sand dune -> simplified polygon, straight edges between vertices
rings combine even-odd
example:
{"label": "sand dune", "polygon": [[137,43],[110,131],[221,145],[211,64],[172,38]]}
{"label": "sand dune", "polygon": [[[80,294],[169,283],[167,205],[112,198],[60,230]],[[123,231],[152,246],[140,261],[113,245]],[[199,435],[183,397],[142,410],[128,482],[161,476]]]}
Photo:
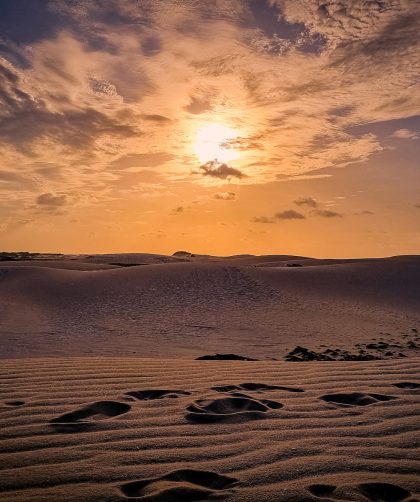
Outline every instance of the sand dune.
{"label": "sand dune", "polygon": [[420,382],[419,359],[400,359],[359,363],[309,363],[161,360],[129,358],[4,359],[0,372],[1,501],[117,502],[128,500],[178,502],[213,499],[218,496],[233,502],[314,501],[327,500],[413,502],[420,497],[418,439]]}
{"label": "sand dune", "polygon": [[289,256],[193,256],[185,253],[170,258],[157,255],[44,256],[0,263],[0,502],[122,502],[129,499],[150,502],[182,502],[224,499],[230,502],[418,501],[420,496],[419,461],[420,334],[420,257],[400,257],[370,260],[318,260]]}
{"label": "sand dune", "polygon": [[[247,256],[223,258],[195,257],[186,262],[177,257],[167,257],[168,263],[159,255],[105,255],[58,260],[34,260],[30,262],[3,262],[0,267],[0,332],[3,342],[0,357],[59,356],[111,356],[194,357],[214,353],[238,353],[257,358],[281,358],[297,344],[317,350],[323,345],[351,349],[358,343],[369,343],[382,338],[384,342],[400,346],[401,352],[416,350],[401,343],[401,335],[409,333],[420,324],[420,259],[416,257],[402,257],[352,262],[319,264],[316,260],[309,260],[312,266],[292,267],[283,266],[289,258],[284,256],[253,257]],[[140,258],[145,262],[140,266],[116,266],[108,263],[137,264]],[[262,266],[266,257],[270,266]],[[273,261],[283,265],[272,267]]]}

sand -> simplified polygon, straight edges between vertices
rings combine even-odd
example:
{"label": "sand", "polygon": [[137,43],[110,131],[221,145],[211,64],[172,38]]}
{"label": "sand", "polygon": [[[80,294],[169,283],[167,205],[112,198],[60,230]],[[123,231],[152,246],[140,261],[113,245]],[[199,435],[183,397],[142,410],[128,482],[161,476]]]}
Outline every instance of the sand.
{"label": "sand", "polygon": [[[208,496],[224,493],[229,501],[307,501],[332,500],[390,500],[415,500],[420,494],[418,443],[420,380],[419,359],[397,359],[389,361],[331,363],[239,362],[221,361],[161,360],[130,358],[75,358],[39,359],[3,360],[1,371],[1,501],[121,501],[136,495],[138,500],[170,501],[205,500]],[[419,388],[395,387],[402,382],[416,383]],[[249,383],[286,387],[269,389]],[[225,476],[234,481],[224,487]],[[245,383],[246,389],[229,389]],[[146,393],[152,389],[166,392]]]}
{"label": "sand", "polygon": [[[340,260],[336,263],[282,256],[217,258],[213,257],[168,257],[132,254],[128,255],[104,255],[66,259],[0,263],[0,334],[1,338],[0,357],[93,356],[183,357],[190,358],[213,352],[239,353],[256,358],[276,357],[280,359],[297,345],[318,349],[323,345],[354,350],[355,343],[370,343],[381,338],[398,344],[401,336],[420,326],[420,257],[404,257],[350,262]],[[308,264],[301,267],[289,267],[285,265],[298,262]],[[141,266],[116,266],[111,263]]]}
{"label": "sand", "polygon": [[[319,260],[285,256],[221,258],[183,254],[175,257],[147,255],[114,255],[59,257],[0,263],[0,501],[65,502],[136,500],[162,502],[178,502],[222,499],[230,502],[325,501],[380,501],[391,502],[420,500],[419,420],[420,374],[420,257],[399,257],[375,260]],[[319,360],[286,362],[291,353],[309,355]],[[228,353],[243,356],[244,360],[223,360]],[[195,360],[207,355],[217,360]]]}

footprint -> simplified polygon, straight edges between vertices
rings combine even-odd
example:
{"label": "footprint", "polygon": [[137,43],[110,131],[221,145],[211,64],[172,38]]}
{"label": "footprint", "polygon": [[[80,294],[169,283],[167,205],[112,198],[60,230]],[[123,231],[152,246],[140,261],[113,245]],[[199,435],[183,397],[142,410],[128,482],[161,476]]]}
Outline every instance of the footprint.
{"label": "footprint", "polygon": [[278,390],[297,393],[304,392],[304,390],[300,388],[289,387],[263,384],[259,383],[242,383],[237,386],[233,385],[217,386],[212,387],[211,389],[220,392],[231,392],[243,390],[261,392],[274,390]]}
{"label": "footprint", "polygon": [[183,469],[172,472],[160,477],[142,480],[126,483],[120,486],[121,491],[126,497],[151,502],[180,502],[199,501],[229,494],[227,490],[237,484],[238,479],[209,471],[204,471],[189,469]]}
{"label": "footprint", "polygon": [[97,401],[72,412],[64,414],[50,421],[50,422],[58,431],[68,431],[75,430],[79,431],[85,429],[99,421],[105,420],[128,412],[131,408],[130,404],[114,401]]}
{"label": "footprint", "polygon": [[[341,487],[327,484],[316,484],[308,486],[308,490],[315,496],[321,498],[326,498],[330,500],[344,500],[343,498],[349,490],[354,492],[355,489],[360,492],[363,497],[373,502],[399,502],[409,497],[411,493],[403,488],[392,484],[371,482],[373,483],[364,483],[356,485],[345,485]],[[330,498],[337,489],[337,497],[330,499]]]}
{"label": "footprint", "polygon": [[347,406],[365,406],[377,403],[383,401],[387,401],[392,400],[397,398],[393,396],[384,395],[380,394],[369,394],[357,392],[351,393],[343,393],[327,394],[320,397],[323,400],[335,404]]}
{"label": "footprint", "polygon": [[359,489],[365,497],[367,497],[370,501],[391,502],[399,502],[405,499],[411,495],[411,493],[403,488],[402,488],[397,485],[386,483],[365,483],[357,485]]}
{"label": "footprint", "polygon": [[309,486],[308,489],[312,494],[318,497],[328,497],[335,491],[336,487],[335,485],[321,484],[315,484]]}
{"label": "footprint", "polygon": [[150,389],[152,390],[135,391],[131,391],[126,393],[126,395],[133,397],[139,400],[150,400],[166,398],[178,398],[178,397],[190,395],[191,393],[186,391],[180,390],[166,390]]}
{"label": "footprint", "polygon": [[420,383],[410,382],[398,382],[400,383],[391,384],[394,386],[403,389],[419,389],[420,387]]}
{"label": "footprint", "polygon": [[5,401],[6,406],[15,407],[21,406],[25,404],[25,401],[19,400],[12,400],[8,401]]}
{"label": "footprint", "polygon": [[228,397],[212,400],[208,399],[197,400],[187,407],[186,419],[196,422],[239,421],[265,418],[267,413],[271,410],[280,408],[284,405],[278,402],[269,400],[258,400],[242,394],[242,396]]}

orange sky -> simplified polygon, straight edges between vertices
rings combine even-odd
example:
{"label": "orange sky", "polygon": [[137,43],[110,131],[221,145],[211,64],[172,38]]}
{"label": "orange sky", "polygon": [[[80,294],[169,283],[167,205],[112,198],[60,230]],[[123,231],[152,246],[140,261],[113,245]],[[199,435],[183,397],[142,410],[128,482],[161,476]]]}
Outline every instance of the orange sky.
{"label": "orange sky", "polygon": [[283,253],[328,257],[377,256],[420,253],[420,132],[419,49],[420,8],[415,1],[395,0],[389,9],[383,9],[382,2],[297,0],[144,1],[122,0],[47,1],[22,3],[5,0],[0,5],[0,148],[0,249],[74,253],[137,252],[171,253],[179,249],[212,254]]}

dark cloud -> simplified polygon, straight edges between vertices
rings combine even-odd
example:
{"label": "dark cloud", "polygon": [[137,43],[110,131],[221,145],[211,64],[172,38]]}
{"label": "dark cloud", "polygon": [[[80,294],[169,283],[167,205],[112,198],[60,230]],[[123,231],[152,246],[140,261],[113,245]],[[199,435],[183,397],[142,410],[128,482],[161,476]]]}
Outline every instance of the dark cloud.
{"label": "dark cloud", "polygon": [[311,197],[302,197],[295,200],[294,201],[295,204],[299,206],[307,206],[313,208],[319,207],[318,206],[318,204],[316,200]]}
{"label": "dark cloud", "polygon": [[[127,138],[138,134],[135,128],[129,125],[119,123],[106,115],[93,109],[67,112],[63,114],[51,113],[45,110],[29,110],[15,114],[12,121],[0,122],[0,137],[7,138],[10,143],[23,146],[37,138],[48,138],[66,145],[85,149],[93,146],[96,139],[102,136],[109,136]],[[21,124],[26,124],[25,128],[21,128]]]}
{"label": "dark cloud", "polygon": [[[11,144],[23,151],[30,152],[32,142],[37,139],[46,139],[66,145],[81,148],[92,147],[96,139],[104,135],[116,137],[130,137],[140,133],[134,126],[127,124],[90,107],[70,109],[60,113],[51,111],[50,107],[40,98],[35,98],[25,91],[25,86],[19,73],[12,65],[0,59],[0,142]],[[56,96],[62,103],[66,102],[65,96]],[[54,99],[54,95],[49,97]]]}
{"label": "dark cloud", "polygon": [[305,215],[296,211],[292,209],[291,210],[287,210],[280,212],[276,213],[275,216],[278,219],[282,220],[286,220],[299,219],[299,220],[306,219]]}
{"label": "dark cloud", "polygon": [[184,207],[183,206],[179,206],[175,208],[171,211],[172,216],[173,215],[177,215],[183,212],[184,211]]}
{"label": "dark cloud", "polygon": [[400,52],[413,46],[413,43],[418,45],[418,31],[420,27],[420,11],[417,5],[417,13],[414,9],[411,13],[394,19],[388,24],[383,29],[376,37],[363,43],[362,48],[362,53],[369,55],[376,55],[381,52],[389,54]]}
{"label": "dark cloud", "polygon": [[338,212],[326,209],[319,209],[315,211],[314,210],[314,214],[326,218],[333,218],[338,217],[340,218],[344,215]]}
{"label": "dark cloud", "polygon": [[158,37],[152,36],[148,37],[147,37],[142,41],[141,46],[142,51],[144,55],[149,56],[153,56],[159,54],[161,51],[162,46],[161,42]]}
{"label": "dark cloud", "polygon": [[67,201],[66,195],[54,195],[51,193],[43,193],[45,194],[40,194],[37,198],[37,204],[42,206],[55,207],[53,208],[60,207],[66,205]]}
{"label": "dark cloud", "polygon": [[264,217],[266,216],[262,216],[260,217],[255,217],[253,221],[255,223],[267,224],[271,224],[275,223],[274,219],[272,218]]}
{"label": "dark cloud", "polygon": [[163,124],[170,123],[171,121],[172,120],[167,117],[162,115],[154,114],[144,114],[146,115],[142,115],[143,120]]}
{"label": "dark cloud", "polygon": [[325,37],[330,43],[343,44],[359,41],[366,41],[376,45],[380,39],[390,41],[395,38],[395,31],[407,31],[415,18],[418,8],[415,2],[372,0],[368,2],[364,0],[330,0],[326,2],[322,0],[270,0],[272,4],[277,4],[287,21],[294,23],[303,23],[310,31],[315,32]]}
{"label": "dark cloud", "polygon": [[214,161],[210,161],[200,166],[200,168],[203,172],[203,175],[222,179],[226,179],[230,177],[242,178],[247,176],[239,170],[229,166],[224,163],[220,163],[214,159]]}
{"label": "dark cloud", "polygon": [[233,192],[219,192],[214,195],[214,198],[218,200],[223,200],[228,201],[235,200],[236,198],[236,194]]}

